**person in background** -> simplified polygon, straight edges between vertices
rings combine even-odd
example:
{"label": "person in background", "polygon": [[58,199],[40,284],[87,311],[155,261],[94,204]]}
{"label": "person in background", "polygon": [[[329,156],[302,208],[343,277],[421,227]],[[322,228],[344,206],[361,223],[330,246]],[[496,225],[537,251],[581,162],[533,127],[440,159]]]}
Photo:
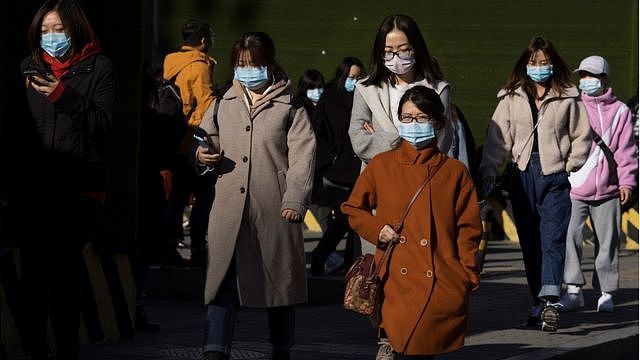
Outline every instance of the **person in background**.
{"label": "person in background", "polygon": [[316,276],[325,275],[325,263],[346,233],[347,243],[344,259],[336,262],[328,271],[334,271],[338,268],[349,268],[354,258],[354,249],[355,233],[349,226],[347,219],[340,209],[340,205],[347,199],[358,176],[362,165],[360,160],[354,153],[348,133],[354,91],[356,82],[363,76],[364,68],[362,62],[354,57],[345,57],[337,68],[334,77],[327,86],[326,90],[318,105],[312,121],[317,141],[316,176],[320,178],[326,192],[331,212],[327,228],[318,244],[312,253],[311,274]]}
{"label": "person in background", "polygon": [[183,264],[182,257],[177,252],[177,247],[183,238],[183,213],[193,193],[193,204],[189,218],[190,244],[191,252],[190,265],[204,266],[207,258],[207,248],[206,237],[208,216],[214,196],[213,187],[213,176],[210,172],[205,176],[197,176],[188,162],[187,153],[193,141],[193,136],[205,112],[214,100],[214,92],[213,75],[215,60],[207,54],[213,46],[215,36],[211,25],[199,20],[191,19],[185,23],[182,30],[183,44],[180,50],[165,56],[163,67],[163,76],[165,80],[173,80],[180,91],[180,96],[183,103],[183,113],[186,118],[187,128],[181,139],[171,167],[171,188],[166,209],[166,236],[167,246],[164,264]]}
{"label": "person in background", "polygon": [[509,153],[515,166],[513,183],[509,192],[533,305],[529,310],[527,325],[540,326],[543,331],[557,331],[559,319],[558,312],[553,305],[560,297],[564,265],[567,229],[571,212],[568,173],[579,169],[586,161],[591,141],[589,124],[585,108],[580,100],[578,91],[570,82],[570,72],[551,42],[543,37],[533,37],[521,54],[512,71],[508,82],[498,93],[499,101],[488,127],[480,170],[482,177],[482,191],[485,198],[494,190],[497,171]]}
{"label": "person in background", "polygon": [[234,75],[233,86],[206,112],[200,127],[209,139],[206,144],[202,144],[193,151],[199,173],[214,169],[218,175],[215,198],[209,224],[209,265],[206,272],[205,301],[207,308],[207,320],[204,349],[206,359],[229,359],[235,323],[239,306],[266,308],[271,336],[269,340],[273,346],[272,359],[289,359],[289,352],[295,341],[295,305],[307,302],[307,286],[304,242],[301,223],[308,206],[314,172],[316,142],[311,123],[306,111],[294,103],[289,78],[276,61],[276,49],[272,40],[265,32],[249,32],[242,35],[233,45],[231,59]]}
{"label": "person in background", "polygon": [[[20,155],[25,163],[22,184],[26,190],[20,201],[24,203],[25,234],[21,247],[21,283],[18,324],[21,333],[23,347],[33,359],[50,359],[50,353],[47,339],[48,321],[50,317],[57,359],[79,359],[80,292],[80,273],[85,242],[95,228],[105,200],[108,187],[107,169],[104,162],[107,139],[113,126],[116,100],[116,78],[112,62],[101,54],[100,46],[90,23],[76,0],[48,0],[43,3],[34,16],[28,31],[28,41],[31,54],[22,61],[21,69],[25,76],[26,94],[31,117],[20,134],[24,142]],[[39,222],[34,226],[34,218]]]}
{"label": "person in background", "polygon": [[[307,69],[299,81],[295,97],[295,99],[303,105],[310,119],[313,119],[318,103],[325,88],[325,81],[323,76],[317,69]],[[321,176],[316,171],[309,209],[318,222],[323,234],[327,231],[328,223],[331,213],[329,205],[327,192],[322,182]]]}
{"label": "person in background", "polygon": [[[383,267],[379,276],[382,282],[381,322],[379,326],[380,346],[376,359],[433,359],[433,355],[454,351],[463,346],[469,309],[468,294],[479,286],[479,273],[475,258],[482,232],[479,206],[474,184],[463,164],[444,155],[437,147],[437,130],[444,126],[447,120],[439,95],[432,89],[422,86],[415,86],[405,92],[399,101],[398,113],[400,138],[393,144],[393,150],[382,153],[373,158],[358,179],[349,198],[342,206],[342,211],[348,216],[350,224],[362,237],[376,246],[376,262],[381,261],[384,247],[395,241],[388,265]],[[415,193],[427,176],[433,176],[409,210],[399,234],[394,230]]]}
{"label": "person in background", "polygon": [[[377,154],[390,149],[393,142],[399,138],[398,129],[400,122],[397,114],[399,100],[405,91],[414,86],[421,85],[434,89],[443,103],[446,120],[438,135],[438,146],[442,152],[452,157],[458,152],[458,146],[450,117],[451,99],[449,84],[444,80],[440,68],[431,55],[418,26],[413,19],[405,15],[392,15],[384,19],[379,28],[373,46],[369,76],[358,82],[355,90],[349,132],[354,151],[365,165]],[[362,253],[373,253],[374,249],[369,242],[362,240]]]}
{"label": "person in background", "polygon": [[583,230],[589,216],[597,242],[595,248],[595,271],[593,275],[593,287],[601,291],[597,304],[597,312],[612,312],[614,308],[613,295],[619,286],[618,253],[621,222],[621,205],[625,205],[630,200],[632,189],[637,186],[636,179],[638,163],[631,119],[632,115],[628,107],[614,95],[609,79],[609,67],[607,61],[601,56],[593,55],[582,60],[577,70],[580,78],[579,88],[582,92],[581,98],[587,110],[593,138],[588,159],[580,170],[570,173],[569,178],[571,185],[571,212],[566,241],[566,255],[564,273],[564,281],[567,285],[566,291],[560,299],[558,308],[562,311],[574,311],[584,306],[584,298],[581,287],[586,283],[581,268],[583,240]]}

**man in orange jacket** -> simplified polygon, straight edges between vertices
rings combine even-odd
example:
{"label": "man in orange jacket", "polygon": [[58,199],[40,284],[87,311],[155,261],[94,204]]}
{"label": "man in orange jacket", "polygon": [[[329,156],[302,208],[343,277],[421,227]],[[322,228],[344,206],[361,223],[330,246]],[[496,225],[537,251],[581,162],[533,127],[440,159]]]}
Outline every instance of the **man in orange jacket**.
{"label": "man in orange jacket", "polygon": [[195,195],[189,220],[191,243],[191,265],[205,265],[207,253],[206,235],[208,222],[208,217],[214,195],[212,176],[196,176],[195,172],[188,162],[187,153],[192,142],[194,132],[198,128],[204,114],[214,99],[213,71],[216,61],[206,54],[213,45],[214,35],[211,25],[199,20],[188,20],[183,27],[183,44],[180,50],[166,55],[163,66],[163,77],[167,80],[173,80],[179,89],[187,124],[187,130],[181,140],[172,165],[172,185],[167,205],[166,220],[166,235],[168,248],[163,263],[168,264],[182,264],[182,259],[176,251],[176,247],[183,237],[183,226],[182,216],[191,194]]}

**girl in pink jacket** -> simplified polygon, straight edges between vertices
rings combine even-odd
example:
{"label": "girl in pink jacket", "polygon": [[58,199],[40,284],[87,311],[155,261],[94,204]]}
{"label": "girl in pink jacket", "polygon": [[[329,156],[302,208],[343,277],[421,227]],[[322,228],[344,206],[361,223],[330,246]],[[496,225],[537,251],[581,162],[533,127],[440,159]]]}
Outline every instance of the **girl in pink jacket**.
{"label": "girl in pink jacket", "polygon": [[612,293],[618,289],[618,248],[621,219],[621,205],[629,201],[632,189],[636,186],[635,174],[638,170],[638,161],[635,154],[635,145],[632,129],[631,113],[627,106],[615,97],[608,81],[608,63],[603,57],[593,55],[583,59],[577,71],[580,77],[579,85],[592,129],[593,140],[589,157],[583,167],[579,171],[570,173],[572,209],[567,238],[564,278],[567,288],[559,302],[559,310],[572,311],[584,306],[584,299],[581,289],[585,282],[581,269],[583,230],[587,216],[591,217],[592,226],[597,240],[593,287],[602,291],[596,307],[599,312],[612,312],[614,306]]}

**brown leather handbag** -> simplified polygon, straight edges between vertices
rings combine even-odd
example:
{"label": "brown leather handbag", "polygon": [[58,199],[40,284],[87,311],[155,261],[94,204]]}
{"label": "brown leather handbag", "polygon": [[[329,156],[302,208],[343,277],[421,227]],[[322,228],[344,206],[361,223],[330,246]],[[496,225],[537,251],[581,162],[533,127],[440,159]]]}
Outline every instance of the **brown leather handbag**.
{"label": "brown leather handbag", "polygon": [[[378,275],[381,269],[387,264],[396,242],[386,243],[385,252],[376,266],[373,254],[364,254],[358,257],[345,275],[346,286],[343,303],[343,308],[368,316],[372,316],[378,311],[380,303],[380,290],[382,285]],[[405,209],[400,221],[398,225],[394,227],[395,233],[400,234],[406,217],[410,208],[431,179],[446,161],[446,158],[439,162],[431,173],[425,179]]]}

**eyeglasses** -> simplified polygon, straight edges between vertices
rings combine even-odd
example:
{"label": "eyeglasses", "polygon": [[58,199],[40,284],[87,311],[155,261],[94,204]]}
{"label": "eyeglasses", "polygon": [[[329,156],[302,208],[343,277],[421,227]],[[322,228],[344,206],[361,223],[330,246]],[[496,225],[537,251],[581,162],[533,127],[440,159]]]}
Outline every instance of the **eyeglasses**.
{"label": "eyeglasses", "polygon": [[413,49],[405,49],[407,50],[389,51],[385,51],[382,56],[384,60],[388,61],[393,59],[393,57],[397,55],[399,59],[404,60],[410,60],[413,54]]}
{"label": "eyeglasses", "polygon": [[401,114],[399,118],[399,121],[403,123],[410,123],[414,121],[418,123],[423,123],[433,121],[433,117],[430,116],[425,114],[416,115],[416,116],[409,114]]}

